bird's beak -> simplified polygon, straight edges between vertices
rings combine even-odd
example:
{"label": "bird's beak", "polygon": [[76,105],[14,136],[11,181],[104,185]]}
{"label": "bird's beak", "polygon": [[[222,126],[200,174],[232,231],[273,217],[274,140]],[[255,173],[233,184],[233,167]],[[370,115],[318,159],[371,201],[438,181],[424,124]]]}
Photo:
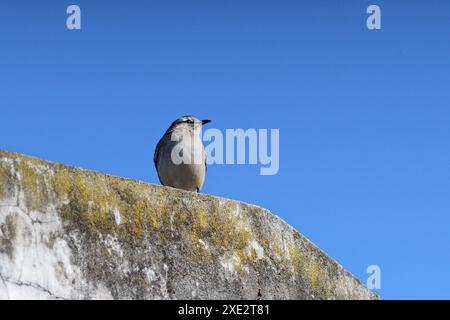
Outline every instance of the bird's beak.
{"label": "bird's beak", "polygon": [[202,125],[204,125],[211,122],[211,120],[202,120]]}

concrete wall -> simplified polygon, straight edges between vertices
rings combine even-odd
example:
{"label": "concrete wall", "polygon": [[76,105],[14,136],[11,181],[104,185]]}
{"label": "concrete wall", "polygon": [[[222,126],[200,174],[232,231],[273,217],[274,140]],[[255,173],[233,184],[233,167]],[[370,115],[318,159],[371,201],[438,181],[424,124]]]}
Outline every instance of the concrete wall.
{"label": "concrete wall", "polygon": [[240,202],[153,185],[52,163],[21,155],[0,151],[0,298],[51,299],[316,299],[378,299],[362,283],[285,222],[265,209]]}

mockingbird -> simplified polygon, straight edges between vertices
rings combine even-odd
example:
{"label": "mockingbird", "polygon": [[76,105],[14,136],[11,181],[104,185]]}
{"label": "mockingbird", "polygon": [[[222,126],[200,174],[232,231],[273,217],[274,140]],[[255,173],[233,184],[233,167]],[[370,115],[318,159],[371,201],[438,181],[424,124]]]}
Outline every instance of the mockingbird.
{"label": "mockingbird", "polygon": [[183,116],[172,123],[158,143],[154,155],[154,161],[159,179],[162,185],[186,190],[199,192],[204,182],[207,170],[206,163],[206,154],[202,143],[201,136],[202,126],[210,122],[210,120],[200,120],[192,116]]}

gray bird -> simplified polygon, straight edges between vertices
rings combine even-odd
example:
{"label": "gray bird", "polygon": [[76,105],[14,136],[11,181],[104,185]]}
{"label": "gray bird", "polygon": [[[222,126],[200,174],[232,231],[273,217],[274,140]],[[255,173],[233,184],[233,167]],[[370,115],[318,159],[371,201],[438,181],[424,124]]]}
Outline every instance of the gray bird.
{"label": "gray bird", "polygon": [[206,164],[206,153],[201,138],[202,126],[210,122],[210,120],[200,120],[192,116],[184,116],[174,121],[157,144],[154,154],[154,161],[159,179],[162,185],[186,190],[199,192],[203,185],[205,178],[207,169]]}

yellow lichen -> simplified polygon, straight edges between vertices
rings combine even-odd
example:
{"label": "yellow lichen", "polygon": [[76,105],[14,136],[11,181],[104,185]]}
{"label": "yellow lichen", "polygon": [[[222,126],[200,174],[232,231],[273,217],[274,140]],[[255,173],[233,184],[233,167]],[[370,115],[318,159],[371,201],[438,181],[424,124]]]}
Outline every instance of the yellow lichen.
{"label": "yellow lichen", "polygon": [[[129,181],[124,179],[114,178],[95,173],[56,166],[52,174],[45,177],[51,177],[50,184],[53,188],[53,194],[60,204],[59,209],[63,217],[75,223],[71,227],[78,227],[92,235],[99,235],[114,234],[127,241],[139,241],[145,236],[154,234],[162,240],[178,235],[187,234],[193,255],[210,259],[214,256],[218,257],[224,255],[230,256],[237,255],[241,264],[249,264],[256,260],[257,256],[256,250],[249,245],[254,236],[250,230],[246,218],[236,214],[237,207],[232,203],[226,203],[219,207],[214,203],[203,201],[190,201],[188,207],[165,188],[154,189],[150,199],[148,186]],[[35,165],[24,162],[19,166],[19,171],[23,179],[22,184],[27,186],[28,205],[36,207],[44,202],[42,196],[47,197],[45,189],[46,183],[43,175],[35,170]],[[114,216],[114,210],[120,211],[120,223],[116,223]]]}
{"label": "yellow lichen", "polygon": [[62,205],[61,210],[64,216],[68,219],[72,219],[79,223],[81,227],[92,233],[99,232],[103,234],[111,232],[115,225],[112,210],[115,202],[111,203],[111,199],[104,185],[99,181],[88,180],[88,178],[82,175],[77,175],[70,179],[63,173],[57,173],[55,180],[55,188],[57,193],[62,193],[67,194],[68,202]]}
{"label": "yellow lichen", "polygon": [[145,213],[149,210],[148,203],[143,200],[139,200],[134,203],[127,212],[129,217],[128,229],[134,237],[141,237],[144,235],[145,221]]}
{"label": "yellow lichen", "polygon": [[288,248],[288,253],[291,260],[291,265],[292,263],[293,270],[295,273],[299,273],[302,271],[304,264],[304,262],[302,258],[302,254],[298,249],[291,245],[289,245]]}
{"label": "yellow lichen", "polygon": [[271,252],[280,258],[282,257],[284,253],[282,247],[282,243],[279,236],[274,233],[271,233],[269,239],[269,245],[271,249]]}
{"label": "yellow lichen", "polygon": [[330,289],[326,280],[328,275],[327,270],[323,268],[319,262],[317,262],[315,258],[309,255],[305,252],[303,248],[297,247],[290,245],[288,248],[288,250],[292,265],[295,273],[299,275],[308,281],[311,288],[317,292],[324,293],[330,292]]}
{"label": "yellow lichen", "polygon": [[73,183],[71,177],[68,172],[64,171],[65,170],[61,170],[56,172],[54,179],[54,189],[58,197],[66,197],[71,188],[71,187]]}
{"label": "yellow lichen", "polygon": [[30,210],[37,210],[41,209],[45,205],[48,200],[48,191],[46,187],[45,179],[43,174],[39,174],[36,170],[36,165],[33,161],[26,159],[20,159],[16,164],[16,168],[18,172],[20,177],[22,190],[24,195],[26,207]]}
{"label": "yellow lichen", "polygon": [[157,230],[159,229],[158,214],[156,211],[150,211],[150,217],[151,225],[153,228],[153,229]]}
{"label": "yellow lichen", "polygon": [[0,199],[6,198],[7,197],[11,195],[8,192],[8,188],[12,188],[14,184],[15,177],[13,175],[11,166],[4,162],[0,162]]}
{"label": "yellow lichen", "polygon": [[235,216],[231,211],[219,212],[211,212],[209,224],[212,232],[212,241],[220,251],[220,249],[225,251],[242,250],[248,246],[252,237],[251,232],[245,227],[242,218]]}
{"label": "yellow lichen", "polygon": [[206,229],[208,225],[207,218],[207,214],[206,209],[204,204],[203,203],[199,205],[201,206],[197,212],[196,227],[202,230],[204,230]]}

